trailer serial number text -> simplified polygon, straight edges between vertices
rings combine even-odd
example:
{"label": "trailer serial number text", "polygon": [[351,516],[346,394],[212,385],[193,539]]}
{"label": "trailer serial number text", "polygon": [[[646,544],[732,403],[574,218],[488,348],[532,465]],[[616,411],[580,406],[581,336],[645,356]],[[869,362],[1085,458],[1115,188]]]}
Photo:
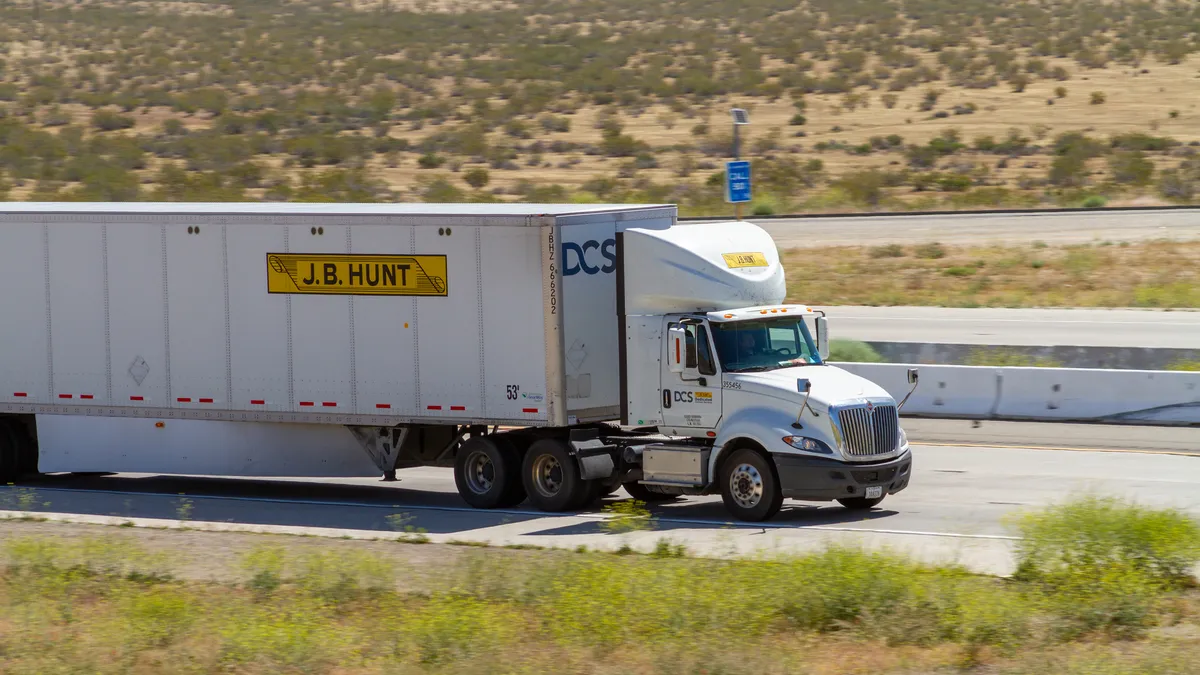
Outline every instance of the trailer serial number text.
{"label": "trailer serial number text", "polygon": [[444,296],[448,295],[446,255],[353,255],[268,253],[267,258],[268,293],[290,294],[423,296]]}

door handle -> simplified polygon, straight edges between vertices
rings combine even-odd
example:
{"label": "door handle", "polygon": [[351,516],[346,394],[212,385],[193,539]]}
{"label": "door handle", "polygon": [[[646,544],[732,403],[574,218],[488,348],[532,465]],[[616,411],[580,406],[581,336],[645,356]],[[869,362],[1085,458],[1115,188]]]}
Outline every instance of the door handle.
{"label": "door handle", "polygon": [[663,408],[668,410],[671,406],[672,399],[671,398],[671,391],[667,389],[663,389]]}

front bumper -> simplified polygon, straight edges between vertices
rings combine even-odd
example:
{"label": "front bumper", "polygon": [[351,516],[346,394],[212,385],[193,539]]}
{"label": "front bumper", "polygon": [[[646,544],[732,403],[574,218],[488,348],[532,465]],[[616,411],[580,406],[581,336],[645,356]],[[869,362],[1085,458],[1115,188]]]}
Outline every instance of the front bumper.
{"label": "front bumper", "polygon": [[884,494],[894,494],[908,487],[912,466],[912,451],[907,451],[897,458],[877,463],[848,463],[832,459],[788,454],[772,453],[782,488],[783,497],[808,501],[826,501],[864,496],[866,487],[882,485]]}

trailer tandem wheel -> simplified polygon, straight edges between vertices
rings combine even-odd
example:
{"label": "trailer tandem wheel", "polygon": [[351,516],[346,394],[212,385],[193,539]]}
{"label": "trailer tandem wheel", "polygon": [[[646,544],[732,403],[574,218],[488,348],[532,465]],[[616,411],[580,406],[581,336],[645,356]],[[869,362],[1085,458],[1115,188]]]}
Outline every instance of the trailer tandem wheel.
{"label": "trailer tandem wheel", "polygon": [[0,418],[0,484],[15,481],[23,475],[26,463],[23,456],[25,449],[21,443],[16,425],[7,419]]}
{"label": "trailer tandem wheel", "polygon": [[514,448],[506,440],[485,436],[468,438],[458,449],[455,458],[454,477],[459,494],[471,506],[484,509],[511,507],[523,501],[525,495],[520,475],[520,464]]}

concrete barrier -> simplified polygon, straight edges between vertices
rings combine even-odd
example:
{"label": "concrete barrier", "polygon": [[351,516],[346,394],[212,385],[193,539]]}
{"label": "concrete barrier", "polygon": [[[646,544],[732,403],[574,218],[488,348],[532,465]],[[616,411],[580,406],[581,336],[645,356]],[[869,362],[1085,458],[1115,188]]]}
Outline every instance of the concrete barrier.
{"label": "concrete barrier", "polygon": [[906,415],[951,418],[981,418],[985,419],[1200,425],[1200,372],[1143,371],[1045,368],[985,367],[891,364],[837,363],[835,365],[878,383],[899,401],[910,390],[904,375],[909,367],[918,367],[921,372],[920,385],[901,413]]}
{"label": "concrete barrier", "polygon": [[1159,371],[1107,371],[1083,369],[1006,368],[1001,386],[1002,393],[997,415],[1004,418],[1021,419],[1093,420],[1160,422],[1200,422],[1200,373]]}
{"label": "concrete barrier", "polygon": [[994,415],[999,399],[997,367],[945,366],[932,367],[896,364],[840,363],[835,365],[879,384],[897,401],[901,401],[911,388],[907,381],[907,370],[912,367],[920,367],[921,375],[919,386],[905,405],[904,413],[935,416],[948,415],[959,417],[988,417]]}

